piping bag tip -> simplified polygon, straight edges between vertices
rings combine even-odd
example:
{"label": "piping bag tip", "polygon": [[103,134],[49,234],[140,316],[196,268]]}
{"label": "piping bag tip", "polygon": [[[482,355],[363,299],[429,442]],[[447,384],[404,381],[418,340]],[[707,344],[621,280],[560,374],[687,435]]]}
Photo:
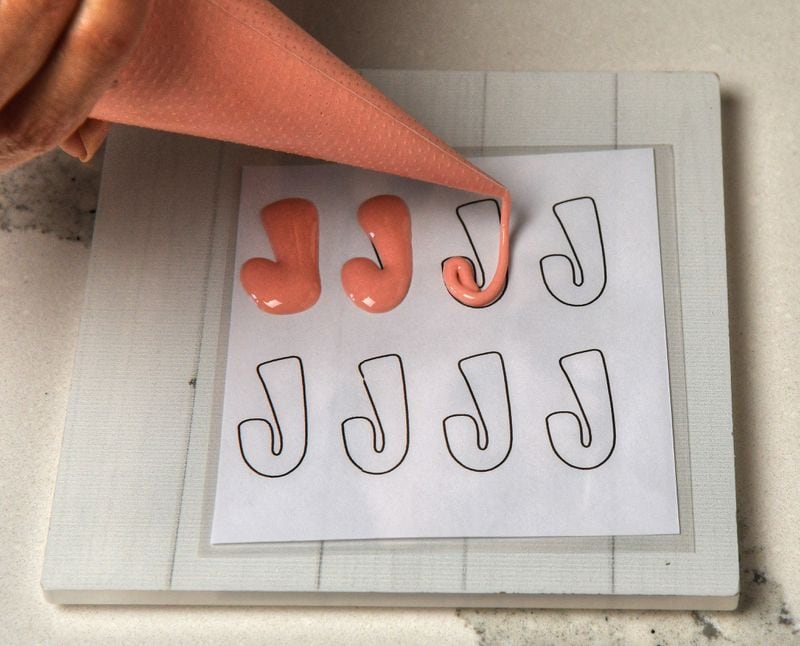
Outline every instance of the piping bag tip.
{"label": "piping bag tip", "polygon": [[106,130],[97,121],[109,121],[234,142],[301,155],[407,177],[502,199],[499,263],[493,279],[478,297],[473,280],[457,278],[462,272],[445,272],[449,291],[463,304],[475,306],[475,297],[490,304],[499,296],[505,283],[508,254],[509,197],[506,188],[465,159],[412,118],[267,1],[259,0],[156,0],[137,47],[114,87],[103,95],[87,121],[61,145],[66,150],[84,160],[92,156],[102,142]]}

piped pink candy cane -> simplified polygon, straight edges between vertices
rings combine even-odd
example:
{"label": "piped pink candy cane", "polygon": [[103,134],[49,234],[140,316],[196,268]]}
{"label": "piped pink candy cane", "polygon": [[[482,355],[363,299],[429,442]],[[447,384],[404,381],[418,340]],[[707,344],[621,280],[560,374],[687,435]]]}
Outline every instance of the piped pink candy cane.
{"label": "piped pink candy cane", "polygon": [[262,224],[274,253],[275,260],[260,257],[248,259],[240,269],[240,282],[253,301],[262,311],[272,314],[294,314],[307,310],[317,302],[321,292],[321,283],[318,264],[318,214],[315,205],[307,199],[289,198],[265,206],[261,214]]}
{"label": "piped pink candy cane", "polygon": [[368,258],[360,257],[351,259],[344,264],[341,271],[341,281],[346,293],[357,307],[370,313],[383,313],[392,310],[402,302],[410,287],[413,269],[410,213],[404,201],[395,195],[379,195],[366,200],[360,207],[358,213],[359,224],[370,240],[378,256],[378,264]]}
{"label": "piped pink candy cane", "polygon": [[452,296],[465,305],[473,307],[485,307],[492,304],[502,293],[506,282],[509,262],[510,220],[511,201],[509,192],[504,189],[501,196],[499,250],[497,266],[490,282],[483,290],[477,285],[472,264],[465,257],[451,257],[443,264],[443,277],[447,290]]}

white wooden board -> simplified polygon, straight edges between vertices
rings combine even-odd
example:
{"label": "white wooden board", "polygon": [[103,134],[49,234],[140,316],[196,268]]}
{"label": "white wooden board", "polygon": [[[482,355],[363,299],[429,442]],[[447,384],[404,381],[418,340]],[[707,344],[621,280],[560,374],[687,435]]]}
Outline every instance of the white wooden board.
{"label": "white wooden board", "polygon": [[718,79],[711,74],[422,72],[374,71],[366,76],[447,141],[471,154],[655,146],[681,530],[678,536],[559,539],[471,539],[356,541],[212,546],[209,541],[241,166],[298,162],[275,153],[131,128],[115,128],[108,144],[89,277],[42,580],[47,599],[60,603],[142,603],[631,607],[723,609],[736,606],[738,587]]}

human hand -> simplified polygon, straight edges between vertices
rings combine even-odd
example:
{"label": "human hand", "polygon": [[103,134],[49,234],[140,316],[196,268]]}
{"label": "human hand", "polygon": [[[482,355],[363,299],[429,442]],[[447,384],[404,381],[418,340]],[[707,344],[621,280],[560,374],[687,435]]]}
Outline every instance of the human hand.
{"label": "human hand", "polygon": [[[104,124],[87,118],[92,108],[105,90],[112,84],[117,73],[128,59],[138,41],[153,0],[0,0],[0,172],[15,167],[64,142],[80,127],[85,128],[98,147],[104,136]],[[74,136],[65,147],[71,154],[79,154]]]}

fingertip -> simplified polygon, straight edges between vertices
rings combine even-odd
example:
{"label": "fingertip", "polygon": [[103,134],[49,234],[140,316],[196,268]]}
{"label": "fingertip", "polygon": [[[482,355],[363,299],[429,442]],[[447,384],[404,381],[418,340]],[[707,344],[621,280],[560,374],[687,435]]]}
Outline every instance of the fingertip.
{"label": "fingertip", "polygon": [[110,127],[108,122],[98,120],[89,118],[82,124],[66,139],[60,145],[62,150],[83,162],[89,162],[102,145],[106,138]]}

